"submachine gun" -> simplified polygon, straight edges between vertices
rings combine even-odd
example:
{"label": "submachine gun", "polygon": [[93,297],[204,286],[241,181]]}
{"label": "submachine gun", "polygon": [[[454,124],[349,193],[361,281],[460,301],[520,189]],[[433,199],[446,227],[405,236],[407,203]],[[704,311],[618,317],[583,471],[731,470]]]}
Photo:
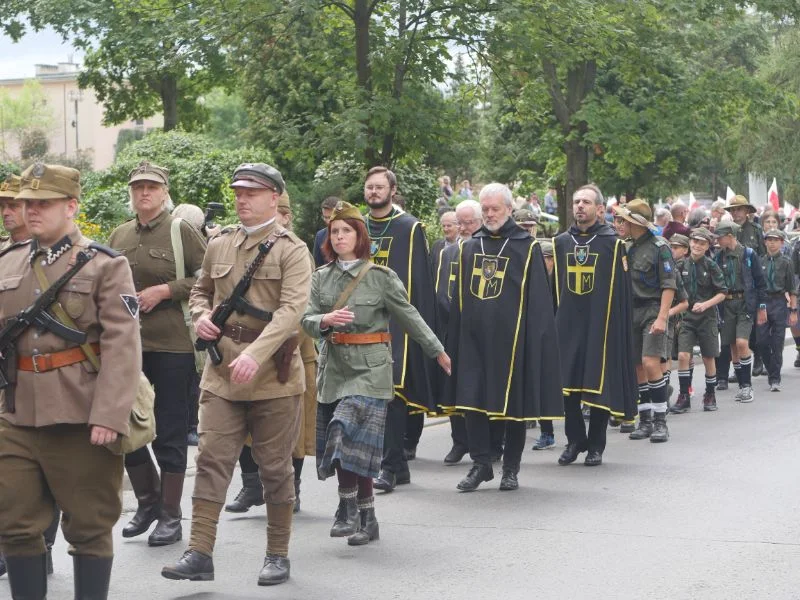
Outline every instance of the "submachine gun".
{"label": "submachine gun", "polygon": [[86,333],[67,327],[53,317],[47,310],[56,302],[60,291],[96,254],[95,250],[90,249],[79,252],[75,258],[75,264],[45,290],[40,295],[34,303],[15,316],[8,319],[0,331],[0,390],[6,390],[5,407],[9,413],[15,412],[14,384],[16,383],[17,341],[27,329],[33,326],[50,332],[67,341],[80,345],[86,342]]}

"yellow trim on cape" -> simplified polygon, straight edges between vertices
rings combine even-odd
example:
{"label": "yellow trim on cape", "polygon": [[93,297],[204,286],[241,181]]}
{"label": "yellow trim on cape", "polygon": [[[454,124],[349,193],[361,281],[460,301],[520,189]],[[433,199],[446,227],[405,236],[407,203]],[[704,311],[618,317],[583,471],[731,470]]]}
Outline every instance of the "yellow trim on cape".
{"label": "yellow trim on cape", "polygon": [[451,411],[466,411],[477,412],[486,415],[491,420],[504,420],[520,422],[543,420],[556,421],[565,419],[564,415],[558,416],[549,416],[527,417],[510,417],[501,413],[491,412],[479,408],[456,405],[457,406],[442,406],[441,408],[446,412],[445,416],[451,416]]}

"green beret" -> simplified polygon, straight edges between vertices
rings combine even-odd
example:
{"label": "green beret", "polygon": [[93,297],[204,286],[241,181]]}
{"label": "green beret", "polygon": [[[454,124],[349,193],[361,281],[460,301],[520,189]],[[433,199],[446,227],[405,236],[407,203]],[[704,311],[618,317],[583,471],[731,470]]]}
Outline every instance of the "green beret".
{"label": "green beret", "polygon": [[714,239],[714,235],[708,229],[704,227],[699,227],[692,230],[689,237],[692,239],[703,240],[712,243]]}
{"label": "green beret", "polygon": [[672,246],[676,245],[681,246],[687,248],[689,247],[689,238],[684,235],[675,233],[671,236],[668,243]]}
{"label": "green beret", "polygon": [[730,234],[735,236],[740,230],[739,225],[732,221],[721,221],[717,226],[715,232],[717,236],[721,236]]}
{"label": "green beret", "polygon": [[778,238],[784,241],[787,241],[787,236],[785,232],[779,229],[771,229],[771,230],[764,232],[764,238]]}
{"label": "green beret", "polygon": [[331,223],[335,220],[352,219],[356,219],[364,222],[364,219],[360,211],[354,206],[344,201],[340,201],[336,205],[331,215],[330,221]]}

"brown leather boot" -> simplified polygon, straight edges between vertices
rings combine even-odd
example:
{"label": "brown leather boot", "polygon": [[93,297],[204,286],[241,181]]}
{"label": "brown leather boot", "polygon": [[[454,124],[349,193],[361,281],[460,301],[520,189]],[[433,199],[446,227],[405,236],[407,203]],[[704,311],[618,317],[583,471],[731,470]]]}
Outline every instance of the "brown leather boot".
{"label": "brown leather boot", "polygon": [[182,513],[180,505],[185,475],[184,473],[164,473],[162,475],[162,496],[161,509],[157,525],[147,541],[149,546],[163,546],[172,544],[182,539],[182,527],[181,523]]}
{"label": "brown leather boot", "polygon": [[159,475],[153,462],[150,458],[147,463],[131,467],[125,467],[138,502],[138,507],[134,516],[123,530],[122,537],[127,538],[134,537],[145,533],[149,528],[159,517],[161,500]]}

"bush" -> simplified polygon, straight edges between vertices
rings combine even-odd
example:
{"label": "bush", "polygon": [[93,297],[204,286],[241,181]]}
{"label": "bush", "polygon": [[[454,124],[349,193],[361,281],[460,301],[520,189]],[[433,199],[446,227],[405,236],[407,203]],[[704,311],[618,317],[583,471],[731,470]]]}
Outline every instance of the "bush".
{"label": "bush", "polygon": [[27,131],[22,134],[20,142],[20,153],[23,160],[36,159],[46,155],[49,148],[49,143],[47,134],[40,129],[36,128]]}

